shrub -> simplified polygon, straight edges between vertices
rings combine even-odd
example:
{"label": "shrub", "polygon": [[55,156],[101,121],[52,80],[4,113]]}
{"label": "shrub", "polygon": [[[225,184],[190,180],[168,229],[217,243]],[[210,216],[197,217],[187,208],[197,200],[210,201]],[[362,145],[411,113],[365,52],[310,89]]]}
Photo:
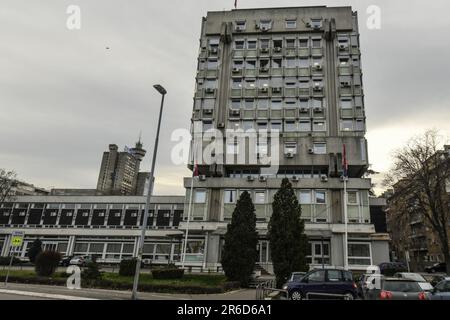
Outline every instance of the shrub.
{"label": "shrub", "polygon": [[35,240],[34,240],[28,252],[28,256],[30,260],[31,263],[35,263],[37,257],[42,251],[42,244],[41,240],[37,239]]}
{"label": "shrub", "polygon": [[179,279],[183,277],[184,273],[184,269],[180,269],[175,267],[172,267],[168,268],[163,268],[153,269],[152,271],[152,275],[154,279]]}
{"label": "shrub", "polygon": [[[0,257],[0,265],[4,266],[8,266],[10,263],[11,257]],[[15,257],[14,256],[12,263],[14,265],[21,264],[22,262],[21,260]]]}
{"label": "shrub", "polygon": [[35,266],[36,273],[40,276],[50,276],[54,273],[58,266],[58,264],[61,258],[61,254],[59,252],[53,251],[43,251],[36,257]]}
{"label": "shrub", "polygon": [[83,278],[87,279],[91,279],[95,280],[97,279],[101,279],[101,273],[99,269],[98,263],[94,262],[89,262],[87,265],[87,269],[83,271],[82,276]]}
{"label": "shrub", "polygon": [[120,265],[119,271],[119,275],[124,276],[134,276],[135,274],[137,259],[138,258],[132,258],[130,259],[125,259],[121,260]]}

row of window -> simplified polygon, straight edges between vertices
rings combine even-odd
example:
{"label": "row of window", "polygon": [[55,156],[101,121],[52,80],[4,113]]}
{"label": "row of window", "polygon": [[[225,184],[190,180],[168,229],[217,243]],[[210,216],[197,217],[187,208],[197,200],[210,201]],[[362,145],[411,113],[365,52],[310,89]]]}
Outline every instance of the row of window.
{"label": "row of window", "polygon": [[[224,204],[232,204],[236,203],[238,197],[245,191],[249,193],[252,199],[255,204],[264,204],[268,203],[268,191],[266,190],[230,189],[224,190]],[[297,190],[299,203],[303,205],[318,204],[327,204],[327,190]],[[347,205],[360,205],[360,199],[359,192],[355,190],[348,190],[347,193]],[[203,189],[196,189],[194,195],[194,203],[206,203],[206,197],[207,191]]]}
{"label": "row of window", "polygon": [[285,39],[265,39],[267,38],[256,40],[258,39],[236,39],[234,42],[234,50],[241,50],[248,49],[246,50],[267,49],[273,48],[277,50],[284,48],[292,49],[299,48],[321,48],[323,40],[319,37],[315,38],[300,37],[298,40],[296,37],[288,37]]}
{"label": "row of window", "polygon": [[[269,19],[260,19],[256,26],[262,31],[266,31],[270,30],[273,26],[273,20]],[[320,29],[322,26],[322,18],[311,18],[306,25],[313,29]],[[284,25],[286,29],[297,29],[297,18],[286,18],[284,21]],[[235,30],[238,31],[245,31],[247,27],[247,20],[237,20],[234,22]]]}
{"label": "row of window", "polygon": [[[116,204],[96,203],[84,203],[80,204],[72,203],[32,203],[22,202],[14,203],[8,202],[10,203],[5,202],[0,204],[0,208],[33,209],[121,209],[119,210],[128,209],[135,209],[137,210],[145,208],[145,204],[128,204],[120,203]],[[172,205],[166,205],[162,204],[160,205],[156,205],[159,210],[169,210],[175,207]],[[177,204],[176,209],[183,209],[183,204]],[[155,209],[155,204],[151,204],[149,209]]]}
{"label": "row of window", "polygon": [[[311,99],[309,98],[284,98],[286,99],[278,98],[271,98],[273,99],[261,98],[257,99],[251,98],[240,99],[232,98],[231,101],[230,108],[233,109],[255,109],[253,108],[262,109],[282,109],[283,107],[288,108],[322,108],[324,103],[324,99],[319,97],[315,97]],[[345,106],[347,106],[349,101],[351,104],[351,99],[345,101]],[[206,106],[210,106],[212,102],[206,102]]]}

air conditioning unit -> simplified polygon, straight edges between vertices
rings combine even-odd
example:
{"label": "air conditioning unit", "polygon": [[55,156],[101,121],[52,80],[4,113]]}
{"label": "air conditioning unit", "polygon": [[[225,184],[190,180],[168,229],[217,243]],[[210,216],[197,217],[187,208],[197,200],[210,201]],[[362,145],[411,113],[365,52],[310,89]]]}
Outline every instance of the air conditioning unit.
{"label": "air conditioning unit", "polygon": [[281,49],[283,48],[279,47],[275,47],[274,50],[276,52],[281,52]]}
{"label": "air conditioning unit", "polygon": [[216,48],[211,48],[210,51],[211,53],[216,54],[218,53],[218,49]]}
{"label": "air conditioning unit", "polygon": [[254,181],[254,177],[252,176],[247,176],[247,181]]}
{"label": "air conditioning unit", "polygon": [[269,49],[267,48],[262,48],[261,51],[263,53],[268,53],[269,51]]}
{"label": "air conditioning unit", "polygon": [[233,68],[232,72],[233,70],[233,73],[237,73],[240,72],[240,69],[238,68]]}
{"label": "air conditioning unit", "polygon": [[280,93],[281,92],[281,88],[279,87],[275,87],[271,90],[274,92]]}
{"label": "air conditioning unit", "polygon": [[211,88],[206,88],[205,91],[207,93],[214,93],[215,89]]}
{"label": "air conditioning unit", "polygon": [[260,70],[262,72],[268,72],[269,69],[266,67],[261,67]]}
{"label": "air conditioning unit", "polygon": [[224,128],[225,128],[225,123],[222,122],[217,124],[217,128],[221,128],[219,129]]}
{"label": "air conditioning unit", "polygon": [[300,112],[305,113],[307,113],[309,110],[309,108],[303,107],[301,109],[300,107]]}
{"label": "air conditioning unit", "polygon": [[343,87],[350,87],[351,83],[350,85],[350,82],[346,81],[342,81],[341,84]]}
{"label": "air conditioning unit", "polygon": [[313,148],[309,148],[308,151],[309,154],[314,154],[314,149]]}
{"label": "air conditioning unit", "polygon": [[199,178],[200,181],[206,181],[206,175],[200,175]]}
{"label": "air conditioning unit", "polygon": [[321,26],[316,24],[316,25],[313,26],[314,31],[315,30],[318,30],[322,27]]}
{"label": "air conditioning unit", "polygon": [[292,178],[293,183],[294,182],[299,182],[300,179],[298,178],[300,177],[294,176]]}
{"label": "air conditioning unit", "polygon": [[203,112],[204,110],[204,114],[212,114],[213,112],[213,110],[211,109],[204,109]]}
{"label": "air conditioning unit", "polygon": [[324,110],[320,107],[314,107],[314,112],[321,112]]}
{"label": "air conditioning unit", "polygon": [[266,182],[267,181],[267,177],[263,176],[259,176],[259,181],[262,182]]}
{"label": "air conditioning unit", "polygon": [[245,28],[240,26],[236,26],[235,28],[236,29],[234,30],[239,32],[245,30]]}
{"label": "air conditioning unit", "polygon": [[286,154],[285,152],[285,157],[288,158],[293,158],[294,156],[295,155],[291,152],[287,152]]}
{"label": "air conditioning unit", "polygon": [[328,182],[328,178],[327,175],[321,175],[320,179],[321,179],[322,182]]}
{"label": "air conditioning unit", "polygon": [[322,65],[321,64],[316,62],[315,64],[314,62],[314,69],[317,70],[322,70]]}
{"label": "air conditioning unit", "polygon": [[240,115],[240,110],[232,110],[232,115]]}
{"label": "air conditioning unit", "polygon": [[312,88],[316,91],[318,91],[322,90],[322,85],[319,83],[315,83],[314,86],[314,88]]}
{"label": "air conditioning unit", "polygon": [[264,88],[260,88],[260,92],[265,93],[269,92],[268,91],[268,88],[266,87],[262,87]]}
{"label": "air conditioning unit", "polygon": [[339,44],[339,49],[342,50],[346,50],[348,47],[348,45],[344,44]]}
{"label": "air conditioning unit", "polygon": [[311,28],[311,24],[312,23],[308,22],[304,25],[308,28]]}
{"label": "air conditioning unit", "polygon": [[269,28],[265,26],[261,26],[263,27],[260,27],[260,30],[264,32],[269,30]]}

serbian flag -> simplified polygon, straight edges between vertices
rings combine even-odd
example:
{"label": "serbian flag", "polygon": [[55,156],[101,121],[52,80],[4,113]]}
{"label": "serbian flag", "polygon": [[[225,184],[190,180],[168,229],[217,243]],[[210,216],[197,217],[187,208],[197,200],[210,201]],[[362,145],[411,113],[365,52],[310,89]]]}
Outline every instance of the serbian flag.
{"label": "serbian flag", "polygon": [[346,152],[346,146],[347,145],[343,144],[343,150],[342,163],[343,175],[344,177],[348,177],[348,164]]}
{"label": "serbian flag", "polygon": [[194,167],[193,176],[193,177],[197,177],[199,176],[199,172],[198,163],[196,162]]}

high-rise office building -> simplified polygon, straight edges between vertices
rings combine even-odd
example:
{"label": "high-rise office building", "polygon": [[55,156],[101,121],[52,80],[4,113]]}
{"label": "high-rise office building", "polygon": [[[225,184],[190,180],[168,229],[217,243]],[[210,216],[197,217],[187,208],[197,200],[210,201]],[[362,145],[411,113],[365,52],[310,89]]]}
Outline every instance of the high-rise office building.
{"label": "high-rise office building", "polygon": [[[344,266],[344,196],[342,174],[343,145],[345,144],[348,164],[348,263],[351,269],[365,269],[368,265],[389,261],[387,236],[377,234],[370,219],[369,202],[370,179],[363,178],[368,166],[361,60],[357,13],[349,7],[319,7],[243,9],[229,11],[209,12],[202,22],[192,121],[192,128],[217,129],[225,138],[214,136],[223,143],[212,152],[212,162],[196,155],[200,151],[208,150],[211,138],[198,139],[198,133],[193,131],[192,154],[189,167],[197,166],[201,176],[193,182],[192,208],[190,217],[188,248],[203,248],[187,254],[186,264],[214,267],[219,264],[224,235],[240,193],[247,190],[255,203],[259,236],[258,262],[264,268],[272,272],[271,255],[267,238],[267,225],[271,215],[273,197],[285,177],[290,179],[300,202],[310,244],[308,259],[311,266],[322,265]],[[258,141],[248,137],[240,141],[226,139],[227,130],[257,131]],[[277,162],[269,164],[277,171],[264,171],[269,165],[259,160],[267,154]],[[186,209],[190,199],[191,178],[185,178],[186,196]],[[185,209],[181,229],[186,229],[189,210]],[[267,132],[277,133],[268,140],[259,139]],[[250,160],[250,155],[256,152],[256,161]],[[236,160],[241,156],[246,156],[244,161]]]}
{"label": "high-rise office building", "polygon": [[142,195],[144,184],[145,186],[145,173],[139,174],[140,164],[146,153],[140,140],[135,144],[135,148],[125,148],[125,151],[120,152],[117,145],[113,144],[109,145],[109,151],[104,152],[101,165],[97,186],[97,191],[106,195]]}

